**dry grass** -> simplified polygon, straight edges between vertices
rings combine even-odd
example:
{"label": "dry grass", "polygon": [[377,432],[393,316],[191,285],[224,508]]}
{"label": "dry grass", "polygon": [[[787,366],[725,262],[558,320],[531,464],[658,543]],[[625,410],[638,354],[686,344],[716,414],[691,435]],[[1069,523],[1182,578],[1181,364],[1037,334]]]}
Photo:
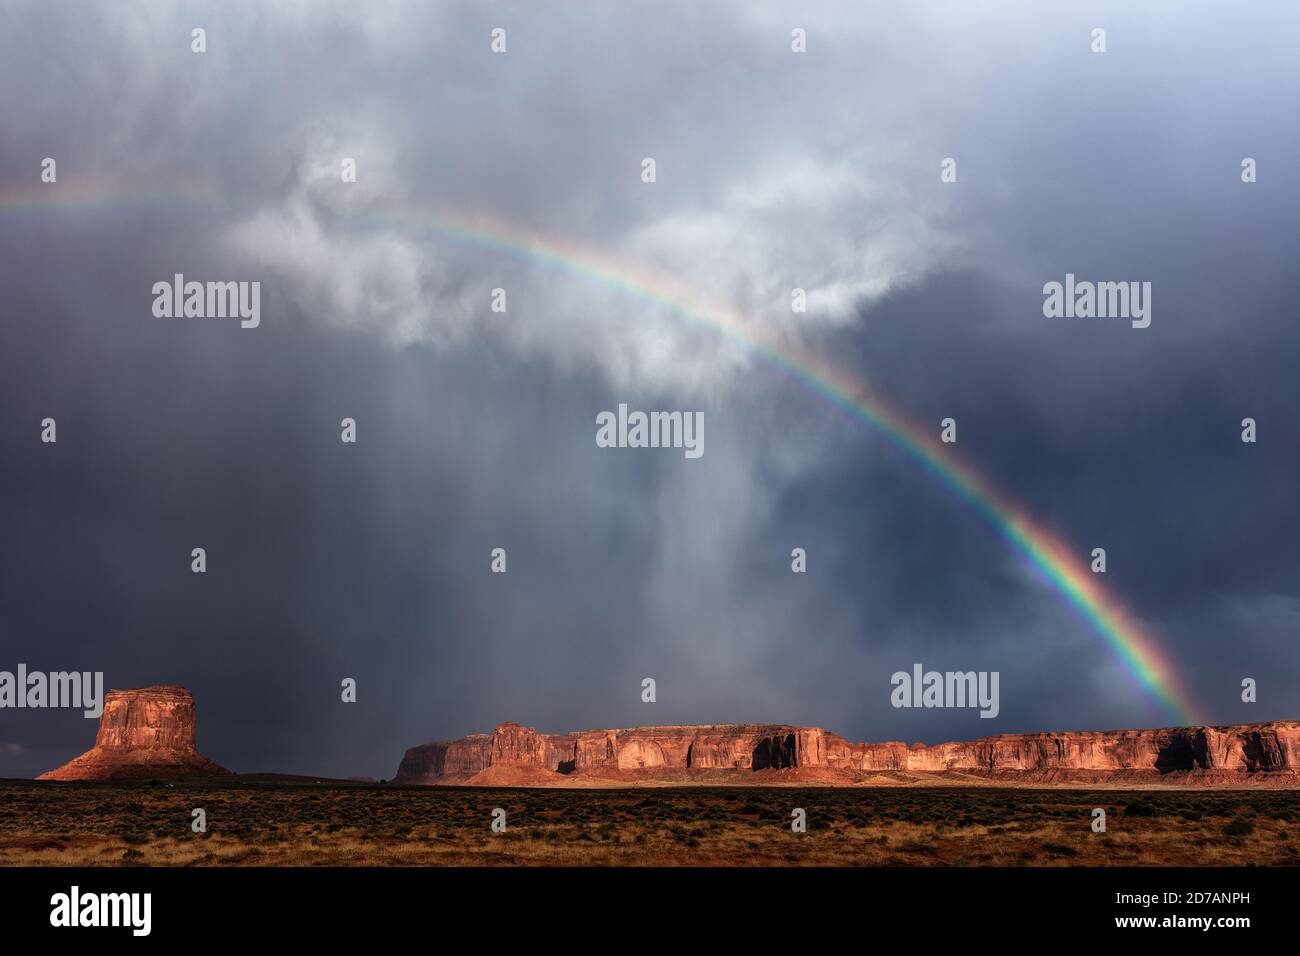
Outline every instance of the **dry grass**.
{"label": "dry grass", "polygon": [[[406,788],[377,785],[250,783],[246,781],[214,786],[143,786],[0,784],[0,865],[316,866],[545,865],[1300,865],[1300,844],[1290,832],[1300,813],[1298,791],[1088,791],[1008,789],[757,789],[551,790]],[[494,806],[508,810],[508,832],[494,835],[488,825]],[[793,834],[788,827],[793,806],[807,811],[808,833]],[[191,833],[191,808],[206,809],[209,833]],[[1107,810],[1108,833],[1090,832],[1092,808]]]}

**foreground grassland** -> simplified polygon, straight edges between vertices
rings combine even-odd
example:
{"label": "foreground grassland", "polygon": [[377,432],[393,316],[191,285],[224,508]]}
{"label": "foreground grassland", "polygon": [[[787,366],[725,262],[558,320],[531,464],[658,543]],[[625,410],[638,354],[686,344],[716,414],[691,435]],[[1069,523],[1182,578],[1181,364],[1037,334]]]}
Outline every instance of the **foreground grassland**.
{"label": "foreground grassland", "polygon": [[[364,784],[230,783],[223,785],[51,785],[0,781],[0,865],[257,865],[781,865],[1091,865],[1300,865],[1300,790],[1098,791],[976,788],[860,789],[773,788],[549,790],[411,788]],[[488,824],[494,807],[507,810],[507,833],[493,835]],[[191,833],[191,810],[202,807],[207,813],[208,833]],[[808,833],[790,832],[791,809],[806,810]],[[1107,833],[1090,831],[1094,807],[1107,810]]]}

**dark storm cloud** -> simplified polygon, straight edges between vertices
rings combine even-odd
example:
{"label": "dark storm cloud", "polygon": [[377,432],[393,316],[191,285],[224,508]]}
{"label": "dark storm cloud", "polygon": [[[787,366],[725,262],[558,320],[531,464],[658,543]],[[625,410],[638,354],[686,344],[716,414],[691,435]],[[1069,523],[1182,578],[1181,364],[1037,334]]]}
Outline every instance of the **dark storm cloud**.
{"label": "dark storm cloud", "polygon": [[[201,749],[234,769],[390,776],[404,747],[517,719],[550,730],[655,723],[777,719],[825,726],[859,739],[938,739],[1007,731],[1154,724],[1167,719],[1122,671],[1096,635],[989,525],[886,441],[714,334],[598,284],[363,214],[375,202],[486,211],[671,276],[862,376],[917,422],[959,419],[959,455],[1084,554],[1105,545],[1109,587],[1149,626],[1214,721],[1296,716],[1297,569],[1296,186],[1286,173],[1300,147],[1285,108],[1296,96],[1287,8],[1210,27],[1118,5],[1077,14],[1029,4],[973,13],[958,4],[867,15],[854,5],[810,8],[807,59],[787,53],[791,13],[760,6],[668,7],[649,17],[616,8],[285,4],[45,11],[5,4],[0,63],[6,100],[0,185],[32,185],[42,156],[59,157],[61,185],[103,179],[144,200],[0,215],[0,648],[0,667],[104,670],[110,687],[180,682],[197,693]],[[152,319],[150,287],[176,273],[262,280],[263,326]],[[913,664],[1002,671],[1002,716],[890,708],[888,675]],[[1154,283],[1153,326],[1044,319],[1041,286],[1066,274]],[[706,456],[596,449],[595,414],[617,406],[704,410]],[[0,775],[34,775],[85,749],[92,725],[73,714],[5,711],[0,721]],[[148,198],[206,180],[210,198],[181,203]],[[339,156],[359,157],[357,192],[336,189]],[[485,37],[498,22],[509,27],[511,53],[492,61]],[[815,307],[796,322],[787,308],[791,286],[808,287]],[[662,180],[649,190],[636,179],[642,156],[659,158]],[[1262,680],[1258,709],[1237,702],[1241,675]],[[487,290],[508,286],[511,313],[486,313]],[[1111,53],[1087,54],[1088,29],[1108,26]],[[207,25],[210,53],[189,54],[188,30]],[[938,184],[938,159],[958,158],[958,184]],[[1256,155],[1262,180],[1242,186],[1237,164]],[[1246,414],[1260,420],[1259,445],[1236,439]],[[59,444],[39,444],[39,421],[58,418]],[[789,573],[793,546],[809,549],[809,574]],[[342,417],[358,419],[359,444],[338,442]],[[509,550],[505,577],[486,571],[495,546]],[[338,701],[342,677],[359,679],[359,703]],[[638,700],[643,676],[660,684],[653,709]],[[208,549],[208,574],[188,572],[194,546]]]}

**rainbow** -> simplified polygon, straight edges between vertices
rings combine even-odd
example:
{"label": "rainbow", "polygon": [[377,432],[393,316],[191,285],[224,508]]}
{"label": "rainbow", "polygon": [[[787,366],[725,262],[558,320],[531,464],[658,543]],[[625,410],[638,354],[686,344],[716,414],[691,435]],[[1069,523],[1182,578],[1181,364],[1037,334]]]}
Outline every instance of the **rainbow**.
{"label": "rainbow", "polygon": [[[946,451],[930,429],[923,429],[874,394],[865,383],[852,379],[793,345],[776,341],[734,310],[705,300],[669,277],[659,276],[581,246],[481,215],[466,215],[450,208],[364,205],[355,214],[362,223],[434,236],[537,263],[658,305],[692,324],[704,327],[735,341],[764,363],[879,433],[965,503],[1028,560],[1098,634],[1137,683],[1181,725],[1198,725],[1197,711],[1169,659],[1128,610],[1104,590],[1077,551],[1041,525],[975,471]],[[125,198],[98,185],[53,196],[51,186],[0,194],[0,212],[66,206],[95,207],[136,200],[214,200],[212,188],[201,185]]]}
{"label": "rainbow", "polygon": [[135,189],[123,189],[121,183],[99,179],[47,184],[38,182],[0,187],[0,215],[38,214],[52,210],[91,211],[129,206],[190,204],[216,201],[220,197],[215,184],[212,180],[199,179]]}

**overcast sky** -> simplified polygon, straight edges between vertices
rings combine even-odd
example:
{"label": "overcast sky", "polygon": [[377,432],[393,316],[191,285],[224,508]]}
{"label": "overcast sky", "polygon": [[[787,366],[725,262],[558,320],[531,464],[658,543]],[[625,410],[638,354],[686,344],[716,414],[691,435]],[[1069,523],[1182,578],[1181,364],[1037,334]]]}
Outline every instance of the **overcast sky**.
{"label": "overcast sky", "polygon": [[[1106,586],[1150,631],[1212,723],[1300,717],[1300,374],[1297,80],[1294,4],[857,3],[225,3],[0,4],[0,194],[39,203],[0,202],[0,670],[102,670],[111,688],[177,682],[196,693],[200,750],[231,769],[391,777],[405,748],[515,720],[549,731],[659,723],[780,721],[825,727],[855,740],[937,741],[1008,732],[1166,725],[1171,718],[1128,675],[1100,638],[987,522],[882,437],[719,334],[654,303],[543,262],[448,238],[430,215],[493,219],[652,274],[831,364],[928,429],[958,419],[956,456],[1080,552],[1107,548]],[[0,710],[0,776],[33,776],[87,749],[95,726],[74,712]],[[912,666],[1001,672],[1001,714],[891,708],[889,675]],[[704,412],[705,454],[595,447],[595,416],[618,406]],[[261,281],[261,324],[153,317],[151,287],[178,272],[191,279]],[[1065,277],[1152,282],[1152,322],[1044,318],[1042,285]],[[1241,678],[1259,680],[1259,703],[1240,702]],[[807,549],[808,573],[790,573],[791,548]],[[489,573],[493,547],[507,549],[508,573]],[[57,419],[58,444],[40,443],[42,418]],[[207,574],[190,573],[191,548],[207,549]],[[42,158],[57,159],[58,183],[40,184]],[[1244,416],[1258,420],[1259,442],[1239,441]],[[358,421],[357,444],[340,442],[341,418]],[[340,702],[342,678],[358,680],[358,703]],[[358,182],[341,183],[341,158],[357,159]],[[792,288],[808,290],[808,313],[790,311]],[[641,678],[657,680],[658,702],[641,703]],[[943,158],[956,158],[958,182],[939,182]],[[1241,182],[1242,158],[1258,161],[1258,183]],[[191,53],[192,28],[207,30],[207,53]],[[507,53],[489,50],[492,28],[506,29]],[[807,30],[807,53],[790,52],[793,28]],[[507,289],[508,312],[489,310],[495,287]],[[657,182],[641,182],[642,158],[657,160]],[[1106,53],[1090,52],[1093,28],[1106,28]]]}

